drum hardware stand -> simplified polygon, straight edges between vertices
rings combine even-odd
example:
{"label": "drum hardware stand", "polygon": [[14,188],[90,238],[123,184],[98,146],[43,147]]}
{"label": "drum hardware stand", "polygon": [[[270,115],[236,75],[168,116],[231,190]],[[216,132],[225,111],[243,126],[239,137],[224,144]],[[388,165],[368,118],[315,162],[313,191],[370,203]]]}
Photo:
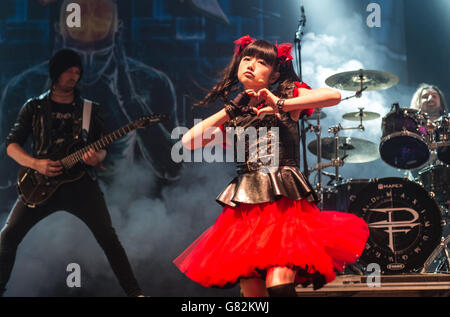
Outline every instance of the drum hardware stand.
{"label": "drum hardware stand", "polygon": [[[434,273],[438,273],[440,268],[442,268],[446,263],[447,267],[447,273],[450,269],[450,250],[449,246],[450,242],[450,236],[445,237],[447,238],[442,238],[441,242],[438,246],[432,253],[429,257],[425,262],[423,268],[420,272],[421,273],[426,273],[430,266],[433,262],[438,261],[440,262],[434,271]],[[443,251],[444,255],[443,258],[438,258],[442,251]]]}
{"label": "drum hardware stand", "polygon": [[398,114],[399,113],[401,109],[399,103],[393,103],[391,107],[391,108],[390,112],[391,111],[395,110]]}
{"label": "drum hardware stand", "polygon": [[[315,164],[314,168],[308,171],[308,175],[315,171],[319,172],[318,173],[318,181],[316,185],[316,191],[318,194],[320,201],[318,204],[319,209],[323,209],[323,197],[322,174],[322,170],[327,167],[334,166],[343,166],[345,157],[343,158],[335,157],[337,158],[328,163],[322,163],[321,159],[322,157],[322,141],[321,136],[322,128],[320,122],[320,117],[322,109],[320,108],[316,108],[317,116],[317,125],[313,125],[306,120],[304,120],[308,123],[310,131],[315,133],[317,138],[317,164]],[[339,180],[339,174],[335,177]]]}
{"label": "drum hardware stand", "polygon": [[[323,209],[323,198],[322,175],[322,169],[323,169],[321,161],[322,151],[321,133],[322,129],[320,122],[320,117],[322,109],[320,108],[316,108],[315,110],[317,113],[317,125],[312,125],[308,122],[310,129],[310,131],[315,133],[317,138],[317,163],[312,171],[316,170],[317,168],[318,172],[318,182],[316,186],[316,190],[319,196],[320,201],[318,204],[319,209]],[[306,147],[305,150],[306,152]]]}
{"label": "drum hardware stand", "polygon": [[433,150],[437,149],[441,147],[445,147],[450,146],[450,141],[444,141],[440,142],[431,142],[433,143],[429,144],[429,148],[432,150]]}
{"label": "drum hardware stand", "polygon": [[364,77],[362,68],[361,70],[360,68],[359,73],[360,89],[356,91],[355,95],[347,97],[343,99],[340,100],[343,101],[353,98],[359,98],[362,96],[362,92],[366,90],[369,87],[363,87],[363,83]]}
{"label": "drum hardware stand", "polygon": [[[339,137],[338,135],[341,129],[342,130],[343,129],[340,123],[339,123],[337,127],[332,127],[328,130],[329,134],[331,131],[334,135],[335,143],[334,141],[335,149],[335,159],[338,163],[339,161]],[[335,173],[337,179],[339,176],[339,164],[336,164],[335,167]],[[334,183],[337,184],[337,182]],[[345,149],[344,152],[345,154]]]}
{"label": "drum hardware stand", "polygon": [[341,130],[350,130],[357,129],[361,131],[364,131],[365,129],[362,123],[363,113],[363,109],[365,108],[359,108],[360,110],[360,125],[357,127],[352,127],[346,128],[342,127],[340,123],[336,126],[329,128],[328,131],[329,133],[333,133],[335,142],[334,141],[335,149],[335,160],[331,162],[335,164],[330,165],[335,167],[335,169],[336,181],[339,177],[339,167],[344,165],[344,161],[343,160],[348,156],[346,155],[345,154],[345,146],[346,144],[343,145],[344,155],[343,159],[339,157],[339,137],[338,135]]}
{"label": "drum hardware stand", "polygon": [[[342,181],[343,179],[343,177],[339,175],[337,178],[333,173],[325,172],[327,171],[322,171],[322,174],[329,177],[330,179],[330,180],[327,184],[327,186],[331,186],[332,182],[336,180],[338,182]],[[344,162],[343,160],[344,159],[340,160],[342,162],[342,166],[343,166]]]}
{"label": "drum hardware stand", "polygon": [[426,122],[427,140],[428,144],[430,148],[430,150],[432,150],[434,149],[430,147],[433,146],[434,146],[435,141],[434,139],[435,133],[438,128],[435,123],[431,122],[430,122],[428,118],[426,118]]}
{"label": "drum hardware stand", "polygon": [[[340,158],[339,157],[330,161],[331,162],[319,163],[314,165],[314,168],[310,169],[309,172],[312,173],[312,172],[317,171],[333,166],[342,166],[346,163],[344,162],[345,158],[349,155],[345,155],[344,157]],[[336,178],[336,175],[323,171],[322,170],[322,174],[329,177],[334,178]],[[342,176],[339,176],[339,179],[342,179]]]}
{"label": "drum hardware stand", "polygon": [[357,108],[359,109],[360,125],[357,127],[352,129],[358,129],[362,131],[365,131],[365,129],[362,123],[364,114],[363,110],[364,110],[363,106],[362,108]]}
{"label": "drum hardware stand", "polygon": [[339,157],[339,137],[338,135],[341,130],[346,130],[357,129],[363,132],[365,129],[362,123],[364,114],[363,111],[364,108],[359,108],[360,112],[360,124],[356,127],[343,128],[340,123],[338,126],[332,127],[327,131],[334,134],[335,144],[335,159],[331,160],[331,162],[326,163],[322,163],[321,159],[322,157],[322,147],[321,134],[322,128],[320,124],[320,118],[321,108],[316,108],[317,116],[317,125],[313,125],[308,122],[310,131],[315,133],[317,138],[317,163],[312,170],[307,171],[309,175],[311,172],[318,171],[318,181],[316,185],[316,190],[319,196],[320,200],[319,205],[319,209],[323,209],[323,195],[322,170],[327,167],[334,166],[335,168],[335,176],[333,181],[337,184],[340,178],[339,171],[339,167],[343,166],[345,162],[344,161],[347,156]]}
{"label": "drum hardware stand", "polygon": [[364,87],[362,88],[355,93],[356,94],[342,99],[341,98],[341,102],[347,100],[351,99],[352,98],[360,98],[362,96],[362,92],[366,90],[369,87]]}

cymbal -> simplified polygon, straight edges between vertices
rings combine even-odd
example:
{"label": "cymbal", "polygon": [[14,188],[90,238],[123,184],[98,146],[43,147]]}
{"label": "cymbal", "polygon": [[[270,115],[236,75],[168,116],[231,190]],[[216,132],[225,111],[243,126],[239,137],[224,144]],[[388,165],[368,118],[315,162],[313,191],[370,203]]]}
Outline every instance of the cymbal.
{"label": "cymbal", "polygon": [[[373,112],[367,112],[363,111],[362,114],[362,121],[367,121],[376,119],[380,118],[380,114]],[[348,113],[343,115],[343,118],[350,121],[360,121],[361,116],[359,110],[358,112],[354,112]]]}
{"label": "cymbal", "polygon": [[[378,144],[362,139],[350,137],[339,137],[339,144],[338,157],[343,158],[346,154],[347,156],[344,160],[345,163],[367,163],[378,159],[380,155],[379,154]],[[335,159],[335,152],[334,137],[329,137],[321,139],[322,145],[322,158],[329,160]],[[317,139],[308,144],[308,150],[315,155],[317,155]]]}
{"label": "cymbal", "polygon": [[359,91],[361,88],[361,78],[362,80],[362,86],[367,87],[366,91],[382,90],[390,88],[396,85],[400,81],[396,75],[386,72],[374,70],[360,70],[338,73],[327,78],[325,82],[328,86],[342,90],[353,91]]}

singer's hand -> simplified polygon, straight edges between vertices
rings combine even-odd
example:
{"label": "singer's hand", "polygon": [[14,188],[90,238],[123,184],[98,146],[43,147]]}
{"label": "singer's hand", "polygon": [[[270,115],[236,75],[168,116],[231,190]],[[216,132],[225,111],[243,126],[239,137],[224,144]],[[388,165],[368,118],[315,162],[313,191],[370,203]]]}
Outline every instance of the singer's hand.
{"label": "singer's hand", "polygon": [[249,92],[250,97],[255,98],[256,98],[258,102],[264,101],[266,104],[266,106],[262,108],[258,109],[254,106],[253,110],[257,115],[258,116],[263,116],[269,114],[274,114],[279,118],[277,119],[281,119],[281,117],[278,110],[277,103],[279,99],[278,97],[273,94],[269,89],[263,88],[257,92],[251,91],[253,92]]}

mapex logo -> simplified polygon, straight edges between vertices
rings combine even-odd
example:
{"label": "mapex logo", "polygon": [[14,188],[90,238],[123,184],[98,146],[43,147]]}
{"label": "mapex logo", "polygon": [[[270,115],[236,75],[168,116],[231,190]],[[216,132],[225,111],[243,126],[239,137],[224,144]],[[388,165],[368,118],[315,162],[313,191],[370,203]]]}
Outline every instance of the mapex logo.
{"label": "mapex logo", "polygon": [[399,188],[403,188],[403,184],[378,184],[378,189],[381,190],[386,189]]}
{"label": "mapex logo", "polygon": [[392,264],[388,264],[387,267],[390,270],[401,270],[405,268],[405,264],[401,263],[390,263]]}

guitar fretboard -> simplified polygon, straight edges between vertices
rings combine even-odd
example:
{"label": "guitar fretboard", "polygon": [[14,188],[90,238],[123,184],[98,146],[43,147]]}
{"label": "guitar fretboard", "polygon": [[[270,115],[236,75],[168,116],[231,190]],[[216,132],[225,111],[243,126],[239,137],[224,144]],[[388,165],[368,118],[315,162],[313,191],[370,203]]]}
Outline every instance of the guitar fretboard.
{"label": "guitar fretboard", "polygon": [[98,140],[92,143],[69,155],[60,160],[63,165],[66,169],[70,169],[75,165],[82,160],[83,155],[87,153],[91,149],[98,151],[104,148],[118,139],[124,136],[137,128],[134,121],[131,123],[122,127],[104,136]]}

